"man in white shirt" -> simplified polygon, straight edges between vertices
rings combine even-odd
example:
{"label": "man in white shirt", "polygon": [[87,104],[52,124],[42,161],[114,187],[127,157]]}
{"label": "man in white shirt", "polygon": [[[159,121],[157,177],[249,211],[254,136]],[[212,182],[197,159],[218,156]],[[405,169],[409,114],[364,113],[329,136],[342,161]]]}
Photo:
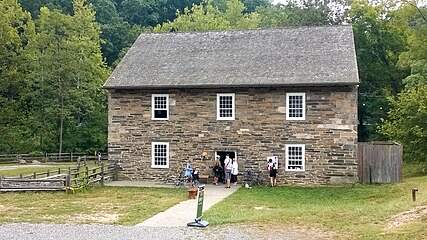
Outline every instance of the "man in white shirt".
{"label": "man in white shirt", "polygon": [[228,154],[227,154],[225,159],[224,162],[225,175],[226,183],[226,188],[230,188],[231,173],[232,169],[232,161]]}

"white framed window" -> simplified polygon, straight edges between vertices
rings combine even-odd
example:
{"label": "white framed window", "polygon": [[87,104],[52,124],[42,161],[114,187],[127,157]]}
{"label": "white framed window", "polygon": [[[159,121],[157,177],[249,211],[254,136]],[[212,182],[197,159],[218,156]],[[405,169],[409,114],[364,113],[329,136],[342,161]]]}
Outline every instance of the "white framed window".
{"label": "white framed window", "polygon": [[229,93],[225,94],[217,94],[217,120],[235,120],[235,94],[233,93]]}
{"label": "white framed window", "polygon": [[169,95],[167,94],[152,94],[152,119],[155,120],[169,120]]}
{"label": "white framed window", "polygon": [[286,147],[286,171],[305,171],[305,145],[303,144],[287,144]]}
{"label": "white framed window", "polygon": [[306,107],[305,98],[305,93],[287,93],[286,96],[286,120],[305,120],[305,111]]}
{"label": "white framed window", "polygon": [[169,168],[169,143],[167,142],[152,142],[152,162],[151,167],[154,168]]}

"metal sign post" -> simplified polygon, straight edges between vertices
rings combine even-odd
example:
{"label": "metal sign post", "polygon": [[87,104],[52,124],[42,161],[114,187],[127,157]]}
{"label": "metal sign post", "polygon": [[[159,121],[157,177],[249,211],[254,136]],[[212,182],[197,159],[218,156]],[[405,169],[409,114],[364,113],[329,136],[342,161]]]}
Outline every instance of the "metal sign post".
{"label": "metal sign post", "polygon": [[209,225],[210,224],[206,221],[202,220],[203,212],[203,207],[204,195],[205,185],[202,185],[198,187],[197,202],[197,210],[196,217],[194,222],[187,223],[187,226],[198,227],[205,227]]}

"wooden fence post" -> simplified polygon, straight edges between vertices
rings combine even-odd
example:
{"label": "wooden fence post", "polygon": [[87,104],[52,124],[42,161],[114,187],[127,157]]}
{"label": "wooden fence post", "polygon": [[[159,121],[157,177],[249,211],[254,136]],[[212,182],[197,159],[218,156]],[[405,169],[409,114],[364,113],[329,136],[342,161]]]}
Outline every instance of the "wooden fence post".
{"label": "wooden fence post", "polygon": [[65,185],[67,186],[65,186],[66,188],[66,192],[68,193],[69,190],[71,186],[71,172],[72,171],[68,170],[68,173],[67,173]]}
{"label": "wooden fence post", "polygon": [[117,181],[118,177],[117,174],[118,176],[117,171],[117,161],[115,161],[113,167],[113,180],[116,181]]}
{"label": "wooden fence post", "polygon": [[35,171],[33,174],[33,179],[37,179],[36,178],[37,175]]}
{"label": "wooden fence post", "polygon": [[47,177],[51,176],[50,175],[50,173],[49,168],[46,173]]}
{"label": "wooden fence post", "polygon": [[103,187],[104,184],[104,163],[101,163],[101,178],[100,182]]}
{"label": "wooden fence post", "polygon": [[87,165],[85,168],[85,177],[87,181],[88,184],[89,181],[89,168]]}
{"label": "wooden fence post", "polygon": [[58,168],[58,175],[61,174],[61,170],[62,169]]}

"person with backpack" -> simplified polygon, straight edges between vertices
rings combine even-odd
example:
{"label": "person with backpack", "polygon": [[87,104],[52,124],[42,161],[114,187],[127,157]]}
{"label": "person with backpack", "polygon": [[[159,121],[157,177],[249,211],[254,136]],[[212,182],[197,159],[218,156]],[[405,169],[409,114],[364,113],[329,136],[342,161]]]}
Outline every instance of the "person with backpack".
{"label": "person with backpack", "polygon": [[277,175],[277,162],[272,160],[271,157],[268,161],[268,167],[270,179],[271,185],[271,187],[273,187],[277,185],[276,179]]}
{"label": "person with backpack", "polygon": [[223,170],[220,163],[219,159],[217,158],[215,161],[214,168],[213,166],[214,180],[214,185],[217,185],[219,180],[223,181],[222,180],[222,174]]}

